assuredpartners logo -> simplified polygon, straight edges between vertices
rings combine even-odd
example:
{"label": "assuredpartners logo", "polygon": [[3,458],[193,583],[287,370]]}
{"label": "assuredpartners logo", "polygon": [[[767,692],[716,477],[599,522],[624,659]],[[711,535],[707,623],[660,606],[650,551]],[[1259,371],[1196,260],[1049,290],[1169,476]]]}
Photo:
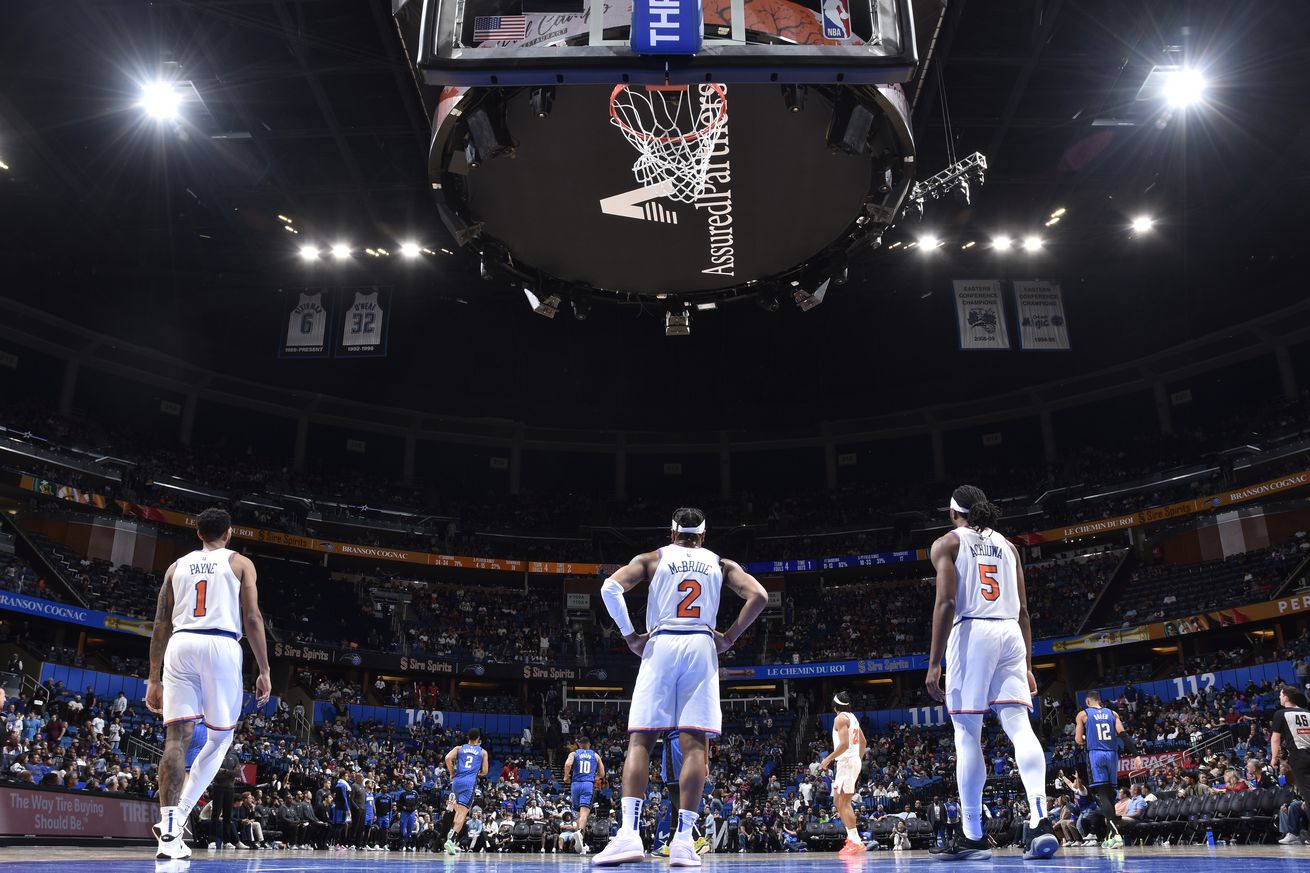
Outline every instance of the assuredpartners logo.
{"label": "assuredpartners logo", "polygon": [[[727,87],[719,85],[697,85],[698,103],[696,130],[706,130],[715,125],[719,116],[724,114],[725,120],[705,158],[705,184],[692,204],[694,209],[705,212],[708,245],[707,264],[700,272],[728,277],[735,276],[735,239],[730,140],[725,108]],[[675,225],[681,223],[676,201],[671,196],[676,189],[673,181],[665,180],[604,198],[598,202],[604,214],[656,223]]]}

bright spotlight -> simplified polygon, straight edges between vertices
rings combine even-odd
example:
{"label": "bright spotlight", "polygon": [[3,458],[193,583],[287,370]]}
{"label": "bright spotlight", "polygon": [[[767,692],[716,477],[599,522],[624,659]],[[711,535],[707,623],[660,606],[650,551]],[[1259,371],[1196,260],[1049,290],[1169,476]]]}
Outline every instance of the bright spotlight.
{"label": "bright spotlight", "polygon": [[1038,251],[1042,248],[1043,243],[1041,238],[1035,235],[1029,235],[1023,239],[1023,247],[1024,251],[1031,253]]}
{"label": "bright spotlight", "polygon": [[931,235],[926,235],[919,238],[918,242],[922,250],[926,251],[930,251],[938,247],[940,243],[939,239],[935,236]]}
{"label": "bright spotlight", "polygon": [[177,118],[180,109],[181,95],[170,82],[156,81],[147,84],[142,87],[141,95],[138,105],[151,117],[158,120],[169,120]]}
{"label": "bright spotlight", "polygon": [[309,262],[317,260],[320,254],[318,248],[313,245],[306,244],[300,247],[299,254],[302,260]]}
{"label": "bright spotlight", "polygon": [[349,257],[351,253],[350,247],[348,245],[341,243],[331,246],[331,254],[338,260],[343,260]]}
{"label": "bright spotlight", "polygon": [[1163,86],[1163,95],[1168,104],[1174,107],[1182,108],[1196,104],[1203,98],[1205,89],[1207,84],[1203,75],[1197,69],[1183,68],[1175,71],[1169,75]]}
{"label": "bright spotlight", "polygon": [[1003,235],[993,239],[992,246],[996,251],[1007,251],[1011,249],[1013,245],[1013,240],[1008,236]]}
{"label": "bright spotlight", "polygon": [[1132,220],[1131,227],[1134,233],[1144,233],[1149,231],[1153,228],[1155,221],[1151,216],[1145,215],[1141,215],[1136,217]]}
{"label": "bright spotlight", "polygon": [[421,253],[422,249],[416,242],[409,241],[401,243],[400,252],[402,256],[408,259],[413,259],[418,257]]}

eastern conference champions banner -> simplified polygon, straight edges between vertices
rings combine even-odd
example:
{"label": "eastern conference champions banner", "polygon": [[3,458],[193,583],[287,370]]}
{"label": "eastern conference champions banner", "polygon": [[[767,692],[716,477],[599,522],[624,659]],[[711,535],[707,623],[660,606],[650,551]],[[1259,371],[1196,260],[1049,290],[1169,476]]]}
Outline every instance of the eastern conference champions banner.
{"label": "eastern conference champions banner", "polygon": [[391,288],[374,286],[338,289],[320,288],[306,288],[284,293],[279,319],[279,357],[320,358],[384,357],[387,352],[387,336],[392,310]]}
{"label": "eastern conference champions banner", "polygon": [[1020,347],[1024,350],[1071,350],[1060,285],[1056,283],[1037,280],[1015,280],[1013,284],[1019,321]]}
{"label": "eastern conference champions banner", "polygon": [[955,280],[953,284],[961,350],[978,350],[983,349],[1008,350],[1010,346],[1001,290],[1000,280]]}

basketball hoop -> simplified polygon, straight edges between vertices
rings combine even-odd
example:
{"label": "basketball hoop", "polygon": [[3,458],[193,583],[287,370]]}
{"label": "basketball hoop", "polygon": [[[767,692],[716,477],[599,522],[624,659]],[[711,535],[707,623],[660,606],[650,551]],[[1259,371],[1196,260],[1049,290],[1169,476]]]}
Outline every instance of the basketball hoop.
{"label": "basketball hoop", "polygon": [[664,186],[667,198],[686,203],[693,203],[705,189],[713,148],[727,130],[726,89],[720,84],[706,83],[697,86],[699,100],[693,101],[689,86],[664,86],[616,85],[610,97],[610,120],[640,154],[633,165],[633,173],[639,183],[647,187]]}

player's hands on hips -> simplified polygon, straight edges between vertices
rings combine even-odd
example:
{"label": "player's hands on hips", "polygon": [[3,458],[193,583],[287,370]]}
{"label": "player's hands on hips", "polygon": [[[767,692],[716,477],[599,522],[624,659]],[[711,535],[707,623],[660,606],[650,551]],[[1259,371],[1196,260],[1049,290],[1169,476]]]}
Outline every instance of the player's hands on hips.
{"label": "player's hands on hips", "polygon": [[163,694],[162,682],[160,680],[152,679],[147,681],[147,686],[145,698],[145,703],[150,712],[157,714],[162,714]]}
{"label": "player's hands on hips", "polygon": [[269,701],[271,694],[271,680],[269,674],[261,672],[256,679],[255,688],[257,704],[262,707]]}
{"label": "player's hands on hips", "polygon": [[1034,697],[1038,696],[1038,688],[1036,679],[1034,673],[1029,669],[1027,673],[1027,678],[1030,696]]}
{"label": "player's hands on hips", "polygon": [[717,653],[722,654],[729,650],[735,643],[728,638],[726,634],[720,632],[716,630],[714,632]]}
{"label": "player's hands on hips", "polygon": [[945,700],[945,694],[941,682],[941,665],[935,664],[928,668],[925,679],[925,685],[927,692],[932,699],[936,701],[941,702]]}
{"label": "player's hands on hips", "polygon": [[649,640],[649,633],[643,634],[638,634],[634,633],[625,637],[625,640],[630,650],[640,658],[643,654],[646,646]]}

